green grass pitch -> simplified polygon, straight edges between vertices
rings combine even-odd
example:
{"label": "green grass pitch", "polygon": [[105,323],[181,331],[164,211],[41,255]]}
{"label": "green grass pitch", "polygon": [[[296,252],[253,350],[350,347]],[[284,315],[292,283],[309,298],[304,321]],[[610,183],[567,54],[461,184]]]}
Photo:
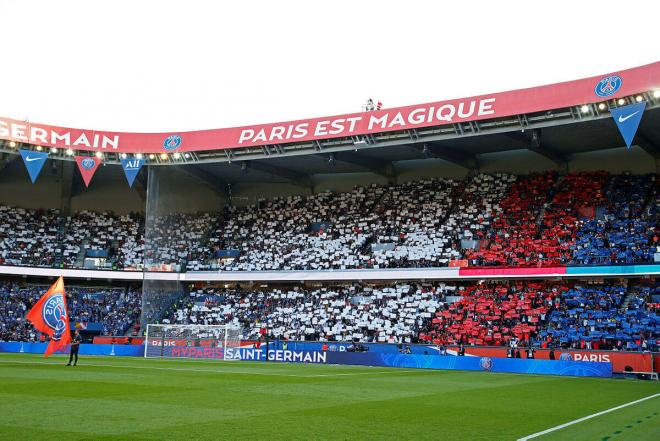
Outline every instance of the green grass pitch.
{"label": "green grass pitch", "polygon": [[[357,439],[390,440],[514,440],[561,424],[660,392],[660,385],[656,382],[466,372],[291,364],[98,357],[82,357],[78,367],[65,367],[66,359],[58,355],[45,360],[42,356],[22,354],[1,354],[0,359],[0,440],[94,440],[117,439],[146,440],[310,440],[321,439],[344,440]],[[660,440],[660,396],[536,438],[540,440]]]}

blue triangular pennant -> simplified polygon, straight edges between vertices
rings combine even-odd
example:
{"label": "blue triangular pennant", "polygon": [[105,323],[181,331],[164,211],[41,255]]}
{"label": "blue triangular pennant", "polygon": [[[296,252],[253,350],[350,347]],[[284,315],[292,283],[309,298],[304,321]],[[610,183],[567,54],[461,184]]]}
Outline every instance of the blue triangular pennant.
{"label": "blue triangular pennant", "polygon": [[621,134],[625,141],[628,148],[630,148],[645,109],[646,102],[641,102],[622,107],[611,109],[611,114],[614,119]]}
{"label": "blue triangular pennant", "polygon": [[48,157],[48,153],[44,152],[40,152],[22,149],[19,149],[21,155],[30,177],[33,184],[35,183]]}
{"label": "blue triangular pennant", "polygon": [[121,160],[122,167],[125,173],[128,182],[130,187],[132,187],[133,183],[143,164],[144,160],[135,158],[127,158]]}

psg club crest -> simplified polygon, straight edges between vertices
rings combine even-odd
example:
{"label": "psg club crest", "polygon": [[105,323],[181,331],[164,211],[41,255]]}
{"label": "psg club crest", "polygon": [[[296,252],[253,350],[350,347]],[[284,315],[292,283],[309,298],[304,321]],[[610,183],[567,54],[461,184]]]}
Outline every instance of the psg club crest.
{"label": "psg club crest", "polygon": [[52,338],[54,340],[60,340],[66,328],[66,321],[67,319],[62,295],[53,295],[43,304],[42,313],[43,322],[54,331]]}
{"label": "psg club crest", "polygon": [[174,150],[178,148],[181,144],[182,140],[181,136],[177,135],[171,135],[164,139],[163,147],[167,150]]}
{"label": "psg club crest", "polygon": [[594,91],[597,96],[605,98],[610,96],[616,93],[620,88],[622,84],[622,78],[616,75],[611,75],[600,80],[595,87]]}
{"label": "psg club crest", "polygon": [[488,371],[492,370],[493,366],[493,362],[492,358],[488,357],[482,357],[480,360],[480,365],[481,369]]}
{"label": "psg club crest", "polygon": [[95,167],[96,163],[94,159],[90,158],[86,158],[81,161],[81,167],[85,169],[86,170],[91,170]]}

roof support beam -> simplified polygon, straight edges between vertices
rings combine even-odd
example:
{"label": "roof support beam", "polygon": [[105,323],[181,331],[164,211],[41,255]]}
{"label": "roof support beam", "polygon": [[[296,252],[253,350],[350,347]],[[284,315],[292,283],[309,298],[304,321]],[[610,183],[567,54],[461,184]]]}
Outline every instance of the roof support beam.
{"label": "roof support beam", "polygon": [[637,142],[636,144],[640,147],[651,156],[656,159],[660,158],[660,144],[654,141],[645,133],[639,130],[636,136]]}
{"label": "roof support beam", "polygon": [[470,170],[479,168],[479,164],[476,155],[468,153],[437,143],[425,143],[423,146],[415,145],[415,148],[422,151],[425,155],[445,160]]}
{"label": "roof support beam", "polygon": [[[334,152],[334,160],[354,165],[390,179],[394,179],[396,176],[395,170],[393,162],[377,158],[367,157],[350,151]],[[320,157],[327,159],[327,155],[318,155]]]}
{"label": "roof support beam", "polygon": [[226,198],[229,198],[228,183],[217,176],[195,165],[180,165],[176,167],[181,171],[189,175],[202,181],[205,185],[218,194]]}
{"label": "roof support beam", "polygon": [[292,184],[304,187],[310,188],[314,187],[312,181],[309,175],[301,173],[282,167],[273,165],[264,161],[235,161],[231,163],[242,167],[245,162],[247,169],[251,169],[266,173],[275,176],[280,177],[291,182]]}
{"label": "roof support beam", "polygon": [[542,134],[541,129],[533,129],[531,132],[531,138],[522,132],[507,132],[502,134],[515,142],[522,144],[525,148],[549,159],[559,165],[567,164],[568,158],[551,147],[541,141],[541,136]]}

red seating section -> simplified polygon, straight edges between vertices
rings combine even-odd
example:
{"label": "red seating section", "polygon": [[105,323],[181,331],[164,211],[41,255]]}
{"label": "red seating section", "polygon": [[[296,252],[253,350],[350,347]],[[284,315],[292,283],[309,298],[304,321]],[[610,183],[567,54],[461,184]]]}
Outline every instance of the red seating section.
{"label": "red seating section", "polygon": [[508,195],[501,203],[502,213],[495,219],[490,237],[480,249],[466,252],[470,265],[536,266],[551,266],[566,263],[571,257],[571,248],[575,242],[575,235],[580,225],[579,219],[581,214],[592,212],[594,207],[605,202],[603,191],[608,179],[607,172],[590,172],[572,173],[560,178],[552,172],[523,177],[512,186]]}
{"label": "red seating section", "polygon": [[437,344],[452,344],[501,345],[506,344],[514,337],[521,341],[526,341],[537,332],[539,322],[543,319],[557,297],[569,288],[566,284],[559,282],[527,281],[516,281],[505,283],[490,282],[467,286],[457,294],[464,296],[461,300],[450,304],[443,310],[436,312],[428,331],[420,334],[420,339]]}

